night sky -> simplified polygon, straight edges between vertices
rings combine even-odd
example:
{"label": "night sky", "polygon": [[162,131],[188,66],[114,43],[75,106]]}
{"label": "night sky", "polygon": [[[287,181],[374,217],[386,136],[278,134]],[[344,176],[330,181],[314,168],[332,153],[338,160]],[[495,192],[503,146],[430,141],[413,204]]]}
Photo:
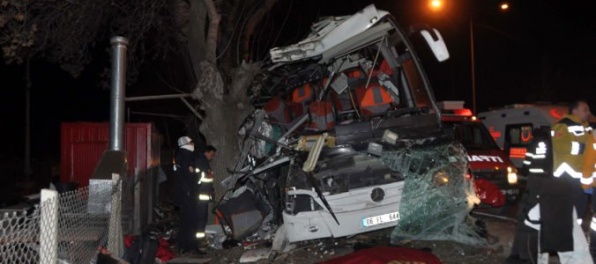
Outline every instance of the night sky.
{"label": "night sky", "polygon": [[[470,18],[474,21],[476,64],[477,110],[481,111],[508,104],[539,101],[564,102],[585,97],[592,105],[596,100],[596,20],[594,16],[596,1],[525,0],[509,1],[510,9],[504,13],[498,9],[501,1],[485,0],[445,0],[445,9],[432,13],[424,0],[390,0],[380,1],[334,0],[280,0],[255,33],[253,53],[254,59],[262,59],[270,47],[290,44],[303,38],[314,19],[319,16],[352,14],[370,3],[375,3],[377,8],[390,11],[402,26],[418,23],[425,23],[437,28],[442,33],[452,58],[441,64],[434,61],[423,47],[419,50],[431,81],[437,100],[464,100],[467,107],[472,108],[470,64]],[[101,87],[101,74],[110,61],[106,50],[98,50],[95,61],[76,80],[56,66],[39,59],[32,62],[32,153],[34,158],[59,161],[59,123],[66,121],[107,121],[109,114],[108,90]],[[5,160],[24,156],[24,65],[0,65],[4,93],[1,97],[2,129],[6,144],[1,148],[0,157]],[[176,71],[176,58],[169,61],[145,65],[142,69],[139,82],[127,88],[128,96],[147,94],[175,94],[175,89],[188,90],[187,84],[176,82],[182,73]],[[132,111],[145,111],[153,107],[166,114],[182,115],[187,114],[179,101],[169,100],[150,103],[131,103],[126,106]],[[134,115],[128,121],[154,121],[161,131],[168,129],[168,133],[176,134],[182,127],[181,123],[171,118]]]}

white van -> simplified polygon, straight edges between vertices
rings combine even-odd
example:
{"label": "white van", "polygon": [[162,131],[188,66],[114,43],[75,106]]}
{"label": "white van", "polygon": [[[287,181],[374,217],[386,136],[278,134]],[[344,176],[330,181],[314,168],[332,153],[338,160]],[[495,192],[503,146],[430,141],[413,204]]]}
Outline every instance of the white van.
{"label": "white van", "polygon": [[559,104],[533,103],[535,104],[515,104],[485,112],[478,113],[478,117],[485,125],[497,143],[499,147],[503,149],[517,168],[521,168],[523,160],[525,156],[527,145],[531,142],[533,129],[545,126],[550,127],[568,113],[568,106]]}

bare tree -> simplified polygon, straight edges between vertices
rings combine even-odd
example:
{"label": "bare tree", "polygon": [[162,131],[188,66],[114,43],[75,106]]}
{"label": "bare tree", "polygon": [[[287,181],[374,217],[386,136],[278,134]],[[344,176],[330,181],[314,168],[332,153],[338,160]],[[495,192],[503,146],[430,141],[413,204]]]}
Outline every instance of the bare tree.
{"label": "bare tree", "polygon": [[[271,10],[278,0],[178,0],[174,1],[160,0],[105,0],[83,1],[48,0],[0,0],[0,43],[4,60],[10,63],[21,63],[28,58],[42,57],[57,63],[75,77],[94,59],[93,53],[108,47],[109,38],[115,34],[129,37],[129,85],[133,80],[145,59],[168,55],[170,51],[182,49],[188,58],[194,84],[185,90],[191,90],[203,114],[200,130],[210,144],[214,145],[220,150],[214,167],[217,179],[221,180],[226,174],[226,168],[233,164],[238,148],[236,137],[239,126],[252,109],[247,96],[247,89],[260,69],[260,63],[250,61],[250,45],[253,34],[267,13]],[[243,58],[242,62],[230,58]],[[220,30],[220,23],[226,26]]]}
{"label": "bare tree", "polygon": [[0,43],[4,60],[9,63],[21,63],[28,58],[36,58],[41,57],[52,62],[57,63],[65,70],[75,77],[79,75],[86,65],[95,59],[95,54],[109,44],[109,38],[113,35],[122,35],[129,38],[129,80],[134,81],[140,65],[148,58],[154,58],[167,55],[172,48],[172,41],[175,33],[172,12],[173,8],[167,0],[99,0],[91,1],[37,0],[1,0],[0,5]]}

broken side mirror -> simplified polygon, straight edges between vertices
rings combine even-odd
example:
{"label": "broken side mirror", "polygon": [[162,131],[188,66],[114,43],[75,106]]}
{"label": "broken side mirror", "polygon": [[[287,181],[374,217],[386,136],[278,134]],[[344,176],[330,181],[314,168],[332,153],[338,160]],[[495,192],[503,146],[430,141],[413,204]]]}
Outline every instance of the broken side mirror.
{"label": "broken side mirror", "polygon": [[443,62],[449,58],[449,53],[445,43],[441,35],[438,30],[427,25],[422,24],[418,24],[410,27],[410,29],[413,31],[410,33],[419,32],[422,36],[439,62]]}

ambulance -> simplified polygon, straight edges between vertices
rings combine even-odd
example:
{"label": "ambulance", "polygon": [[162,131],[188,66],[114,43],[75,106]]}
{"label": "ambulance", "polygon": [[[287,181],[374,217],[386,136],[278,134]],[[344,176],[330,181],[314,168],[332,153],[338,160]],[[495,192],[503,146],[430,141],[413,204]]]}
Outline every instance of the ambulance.
{"label": "ambulance", "polygon": [[517,169],[502,149],[500,149],[488,130],[481,121],[474,116],[471,110],[464,107],[464,101],[444,101],[438,103],[438,107],[441,111],[441,119],[444,127],[452,130],[456,139],[461,142],[468,152],[468,160],[470,164],[471,173],[475,179],[483,179],[488,181],[499,187],[501,191],[505,196],[505,205],[511,204],[520,196],[520,188],[518,181]]}
{"label": "ambulance", "polygon": [[515,104],[492,110],[478,113],[479,119],[483,122],[498,145],[508,156],[517,169],[521,168],[527,147],[532,140],[532,129],[546,126],[550,128],[553,125],[566,114],[568,113],[568,109],[567,105],[559,105],[547,103],[536,103],[532,104]]}

